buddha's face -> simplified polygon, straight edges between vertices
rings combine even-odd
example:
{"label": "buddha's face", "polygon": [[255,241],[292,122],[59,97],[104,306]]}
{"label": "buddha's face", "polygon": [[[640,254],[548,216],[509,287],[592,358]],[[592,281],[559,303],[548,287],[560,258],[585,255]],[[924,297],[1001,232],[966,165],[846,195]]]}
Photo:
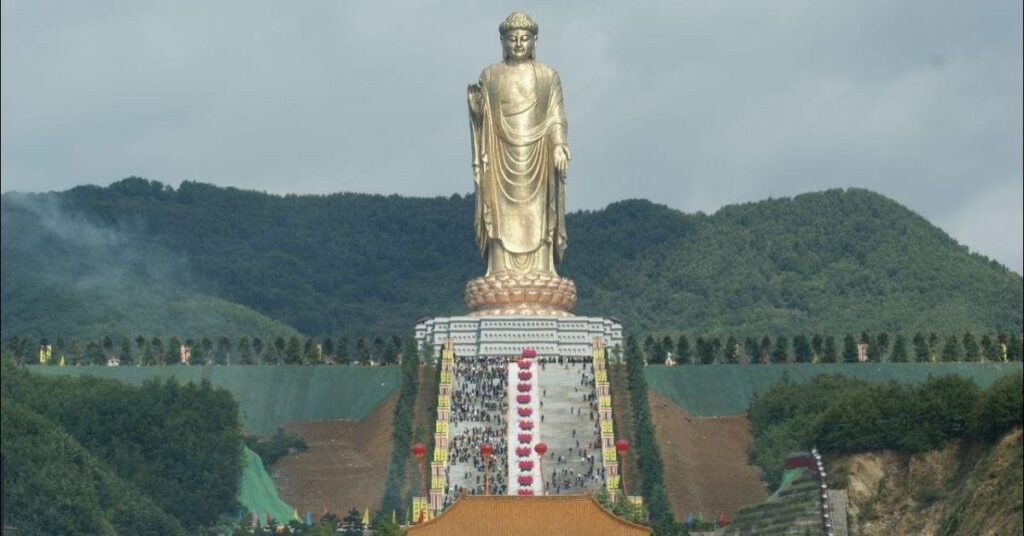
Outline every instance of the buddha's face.
{"label": "buddha's face", "polygon": [[527,30],[519,29],[510,32],[502,37],[502,43],[505,60],[524,61],[535,57],[535,50],[536,36]]}

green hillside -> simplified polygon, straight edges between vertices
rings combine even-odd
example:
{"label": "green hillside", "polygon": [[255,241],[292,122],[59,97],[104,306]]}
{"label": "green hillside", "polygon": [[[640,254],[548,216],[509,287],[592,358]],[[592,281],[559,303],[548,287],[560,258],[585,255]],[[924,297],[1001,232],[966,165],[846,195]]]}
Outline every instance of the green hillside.
{"label": "green hillside", "polygon": [[181,385],[174,381],[152,381],[138,386],[92,377],[49,377],[28,372],[27,367],[16,367],[5,353],[0,378],[0,395],[3,405],[3,485],[4,525],[16,524],[22,534],[181,534],[181,526],[194,535],[215,524],[222,515],[236,513],[243,449],[237,404],[226,390],[214,388],[208,383]]}
{"label": "green hillside", "polygon": [[248,433],[262,436],[271,435],[285,422],[301,422],[340,419],[362,419],[399,388],[400,368],[396,366],[379,367],[337,366],[318,366],[216,366],[116,367],[94,366],[70,367],[38,366],[28,367],[34,374],[41,376],[86,376],[117,380],[132,385],[140,385],[153,380],[172,380],[185,384],[199,384],[207,380],[213,387],[226,389],[238,403],[240,421]]}
{"label": "green hillside", "polygon": [[[572,213],[566,219],[570,247],[560,273],[576,280],[581,297],[576,313],[616,316],[633,332],[705,332],[759,335],[770,333],[887,331],[1020,331],[1024,314],[1024,287],[1021,276],[988,259],[972,253],[926,220],[890,199],[868,191],[852,189],[821,192],[726,207],[712,215],[683,213],[642,200],[621,201],[601,210]],[[38,291],[15,292],[58,253],[26,252],[19,244],[46,243],[36,236],[53,230],[52,214],[117,236],[137,252],[130,259],[149,258],[151,250],[174,253],[149,280],[171,280],[174,285],[243,305],[310,335],[347,333],[358,336],[405,334],[420,316],[464,313],[463,284],[484,270],[473,241],[471,196],[427,199],[355,194],[278,196],[190,182],[175,188],[133,177],[105,187],[85,186],[56,194],[6,194],[3,198],[3,333],[48,327],[41,322],[29,325],[20,318],[37,318],[41,302]],[[94,274],[81,267],[62,285],[78,288]],[[166,310],[166,301],[146,299],[124,308]],[[64,320],[54,320],[49,329],[65,327]],[[147,319],[146,311],[131,316]]]}
{"label": "green hillside", "polygon": [[53,422],[19,404],[4,398],[0,404],[0,414],[2,418],[4,526],[17,530],[16,534],[67,534],[81,535],[104,534],[186,534],[179,522],[164,512],[135,486],[117,476],[79,443]]}
{"label": "green hillside", "polygon": [[290,338],[298,332],[247,307],[196,291],[189,274],[187,259],[141,236],[92,223],[73,213],[62,210],[60,197],[8,194],[3,197],[2,226],[2,327],[4,334],[29,334],[38,337],[77,339],[99,339],[108,335],[205,337],[227,336],[237,340],[241,335]]}
{"label": "green hillside", "polygon": [[649,387],[666,396],[691,416],[714,417],[744,413],[756,395],[767,391],[780,381],[806,382],[823,375],[840,375],[851,378],[879,382],[895,381],[904,384],[917,384],[934,377],[958,375],[969,379],[984,388],[1009,373],[1022,371],[1022,363],[939,363],[923,364],[915,363],[799,364],[686,366],[671,367],[660,365],[649,365],[643,370]]}

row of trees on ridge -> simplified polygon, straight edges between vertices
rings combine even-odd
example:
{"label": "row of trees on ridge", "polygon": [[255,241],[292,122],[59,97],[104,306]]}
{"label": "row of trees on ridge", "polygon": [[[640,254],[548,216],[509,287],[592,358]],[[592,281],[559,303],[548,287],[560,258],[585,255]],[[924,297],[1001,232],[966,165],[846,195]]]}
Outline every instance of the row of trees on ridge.
{"label": "row of trees on ridge", "polygon": [[848,332],[839,340],[834,335],[800,334],[791,337],[784,335],[743,338],[729,336],[723,341],[719,336],[699,336],[692,342],[685,333],[675,338],[668,335],[657,338],[652,335],[647,336],[643,345],[643,353],[648,363],[657,364],[665,363],[669,357],[678,364],[747,363],[791,362],[802,363],[829,363],[858,362],[862,344],[869,362],[947,362],[1020,361],[1024,352],[1021,347],[1022,339],[1018,334],[986,333],[979,335],[966,330],[963,334],[915,333],[911,336],[901,333],[891,334],[884,331],[874,335],[863,331],[858,338]]}

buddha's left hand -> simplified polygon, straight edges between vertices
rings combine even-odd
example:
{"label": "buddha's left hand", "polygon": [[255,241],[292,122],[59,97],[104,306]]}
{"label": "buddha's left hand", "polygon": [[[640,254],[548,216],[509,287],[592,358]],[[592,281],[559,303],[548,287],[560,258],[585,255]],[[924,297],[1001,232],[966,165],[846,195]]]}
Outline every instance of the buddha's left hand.
{"label": "buddha's left hand", "polygon": [[571,156],[571,153],[566,145],[558,145],[554,150],[554,164],[559,173],[565,176]]}

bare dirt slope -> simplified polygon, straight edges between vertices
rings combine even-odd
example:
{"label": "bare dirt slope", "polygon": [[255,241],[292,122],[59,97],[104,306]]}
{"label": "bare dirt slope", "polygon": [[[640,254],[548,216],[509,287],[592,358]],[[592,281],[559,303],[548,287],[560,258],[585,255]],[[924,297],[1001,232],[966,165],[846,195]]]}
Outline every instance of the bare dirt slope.
{"label": "bare dirt slope", "polygon": [[759,469],[747,464],[746,448],[751,440],[748,419],[743,415],[712,418],[698,418],[690,416],[670,400],[658,392],[650,390],[649,401],[665,471],[664,479],[669,502],[677,519],[685,519],[689,513],[703,513],[706,517],[725,512],[731,517],[742,507],[758,503],[768,496],[759,478]]}
{"label": "bare dirt slope", "polygon": [[391,426],[397,394],[393,394],[362,420],[342,420],[283,424],[286,431],[301,436],[310,448],[306,452],[280,459],[272,468],[271,475],[282,499],[302,512],[308,510],[320,516],[325,510],[343,515],[351,508],[376,510],[380,506],[391,448]]}
{"label": "bare dirt slope", "polygon": [[846,480],[849,500],[850,525],[856,534],[867,536],[898,534],[1000,535],[1024,533],[1023,498],[1024,448],[1021,429],[1016,429],[991,446],[972,444],[959,440],[950,442],[943,448],[911,456],[891,451],[865,453],[841,458],[828,465]]}

